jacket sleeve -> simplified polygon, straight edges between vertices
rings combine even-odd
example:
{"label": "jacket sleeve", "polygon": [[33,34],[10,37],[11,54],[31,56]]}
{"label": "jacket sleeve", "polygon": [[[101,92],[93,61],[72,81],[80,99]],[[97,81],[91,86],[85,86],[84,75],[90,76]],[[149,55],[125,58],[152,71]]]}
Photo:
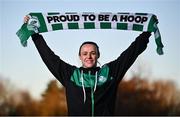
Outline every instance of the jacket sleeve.
{"label": "jacket sleeve", "polygon": [[32,39],[41,57],[43,61],[46,65],[47,67],[54,76],[60,81],[63,86],[66,86],[66,81],[70,78],[71,74],[71,73],[75,67],[76,66],[72,66],[66,63],[62,60],[58,57],[60,56],[55,55],[53,51],[49,48],[42,36],[43,35],[38,34],[34,34],[33,36],[32,34]]}
{"label": "jacket sleeve", "polygon": [[108,65],[110,69],[110,73],[112,77],[116,78],[118,82],[117,82],[118,84],[120,80],[121,81],[127,71],[131,66],[134,62],[138,56],[139,55],[145,50],[149,41],[149,36],[150,38],[151,34],[150,32],[144,32],[138,36],[134,42],[132,42],[130,46],[115,60],[107,64]]}

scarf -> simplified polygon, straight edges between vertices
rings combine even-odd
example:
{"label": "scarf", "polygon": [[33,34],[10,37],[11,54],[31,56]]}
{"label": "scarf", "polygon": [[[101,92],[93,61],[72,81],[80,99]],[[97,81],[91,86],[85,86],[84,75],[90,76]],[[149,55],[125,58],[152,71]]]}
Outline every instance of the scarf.
{"label": "scarf", "polygon": [[24,23],[21,27],[16,33],[19,38],[21,43],[24,47],[27,46],[27,41],[30,36],[35,33],[42,33],[46,32],[59,30],[76,29],[109,29],[126,30],[139,31],[144,32],[142,31],[154,32],[155,41],[157,46],[156,52],[160,55],[164,54],[162,48],[164,47],[161,41],[161,36],[159,30],[157,26],[158,22],[156,15],[147,13],[126,13],[122,12],[114,13],[107,12],[101,13],[85,12],[81,13],[71,12],[62,13],[56,12],[52,12],[50,13],[31,13],[28,15],[31,19],[27,22],[29,23]]}

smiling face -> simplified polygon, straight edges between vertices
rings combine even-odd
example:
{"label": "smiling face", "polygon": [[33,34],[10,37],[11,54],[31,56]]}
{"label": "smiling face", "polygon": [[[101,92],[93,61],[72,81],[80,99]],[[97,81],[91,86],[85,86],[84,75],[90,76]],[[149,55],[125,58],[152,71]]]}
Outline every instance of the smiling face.
{"label": "smiling face", "polygon": [[96,46],[92,44],[86,44],[82,46],[80,52],[79,57],[82,63],[82,66],[85,68],[89,68],[96,67],[97,63],[97,60],[99,56],[98,53]]}

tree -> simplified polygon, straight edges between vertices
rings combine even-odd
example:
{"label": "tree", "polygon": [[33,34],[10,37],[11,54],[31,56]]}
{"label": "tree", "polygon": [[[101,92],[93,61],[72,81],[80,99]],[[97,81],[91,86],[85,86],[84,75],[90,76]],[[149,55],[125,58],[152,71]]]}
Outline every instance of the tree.
{"label": "tree", "polygon": [[40,111],[41,115],[43,115],[48,116],[46,115],[54,116],[63,115],[67,115],[67,107],[65,93],[65,89],[63,88],[58,87],[57,82],[56,80],[52,80],[48,85],[47,89],[45,91],[42,95],[42,99],[40,105],[41,113]]}
{"label": "tree", "polygon": [[1,75],[0,76],[0,116],[3,115],[4,115],[4,116],[9,114],[10,111],[14,109],[14,107],[13,103],[10,99],[15,91],[15,89],[13,85],[11,84],[9,80]]}
{"label": "tree", "polygon": [[[169,115],[173,106],[174,106],[174,102],[175,98],[174,99],[176,89],[174,84],[171,82],[155,81],[157,82],[149,83],[148,81],[137,78],[132,78],[131,80],[127,81],[122,81],[119,86],[117,97],[116,111],[116,115]],[[173,113],[170,114],[174,115]]]}

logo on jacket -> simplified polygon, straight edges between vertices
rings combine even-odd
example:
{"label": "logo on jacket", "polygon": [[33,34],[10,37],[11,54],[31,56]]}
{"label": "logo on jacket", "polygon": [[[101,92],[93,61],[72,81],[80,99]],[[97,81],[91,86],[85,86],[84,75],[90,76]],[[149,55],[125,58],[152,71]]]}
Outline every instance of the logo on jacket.
{"label": "logo on jacket", "polygon": [[103,76],[99,76],[98,81],[99,83],[103,83],[107,81],[107,78]]}

